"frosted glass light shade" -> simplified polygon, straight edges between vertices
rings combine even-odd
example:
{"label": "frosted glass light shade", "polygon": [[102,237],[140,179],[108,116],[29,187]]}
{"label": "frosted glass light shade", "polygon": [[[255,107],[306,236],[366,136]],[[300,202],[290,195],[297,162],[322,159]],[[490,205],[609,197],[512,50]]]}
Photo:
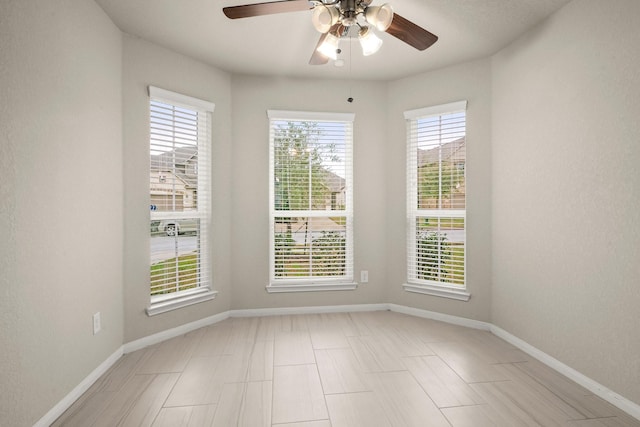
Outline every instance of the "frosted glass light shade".
{"label": "frosted glass light shade", "polygon": [[319,5],[314,8],[312,16],[312,22],[317,31],[321,33],[325,33],[329,31],[331,27],[337,23],[339,18],[339,12],[337,8],[332,6],[330,7],[323,5]]}
{"label": "frosted glass light shade", "polygon": [[317,49],[318,52],[331,59],[336,60],[337,58],[337,51],[339,47],[339,38],[334,35],[330,33],[327,33],[325,38],[323,42]]}
{"label": "frosted glass light shade", "polygon": [[389,27],[393,19],[393,10],[391,5],[385,3],[381,6],[370,6],[366,9],[364,13],[366,21],[380,31],[386,31]]}
{"label": "frosted glass light shade", "polygon": [[374,54],[379,50],[382,45],[383,41],[378,37],[367,27],[363,27],[360,31],[359,35],[359,39],[362,49],[364,56],[368,56]]}

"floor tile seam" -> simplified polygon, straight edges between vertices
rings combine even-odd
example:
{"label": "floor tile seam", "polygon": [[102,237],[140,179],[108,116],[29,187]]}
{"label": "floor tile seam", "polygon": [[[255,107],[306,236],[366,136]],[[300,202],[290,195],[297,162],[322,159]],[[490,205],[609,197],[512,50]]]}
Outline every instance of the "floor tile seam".
{"label": "floor tile seam", "polygon": [[[165,406],[169,398],[177,384],[182,374],[180,373],[177,377],[170,389],[167,393],[164,399],[154,417],[150,425],[154,424],[158,418],[161,412],[167,406]],[[121,421],[127,420],[126,419],[126,418],[122,418]]]}
{"label": "floor tile seam", "polygon": [[[570,415],[562,407],[558,407],[556,403],[548,401],[547,397],[541,394],[536,390],[530,387],[525,383],[518,381],[518,379],[513,379],[512,382],[519,385],[524,386],[529,394],[534,394],[539,401],[544,404],[547,409],[550,403],[552,408],[560,414],[564,416],[563,422],[565,423],[575,419]],[[540,420],[540,415],[537,411],[533,411],[529,405],[519,405],[517,400],[511,399],[511,394],[502,392],[504,395],[509,397],[509,400],[513,402],[519,408],[535,421],[541,423],[545,420]],[[572,405],[566,402],[553,393],[551,393],[563,403],[585,418],[576,419],[574,420],[585,420],[589,419],[579,410]],[[548,390],[545,386],[544,388]]]}
{"label": "floor tile seam", "polygon": [[[174,372],[179,375],[171,390],[167,395],[167,397],[163,403],[164,408],[184,407],[193,406],[202,406],[214,404],[217,405],[219,404],[219,400],[222,390],[221,390],[217,397],[217,400],[208,402],[192,404],[188,405],[168,405],[166,404],[173,392],[175,388],[182,378],[185,372],[184,370],[181,372]],[[210,386],[218,385],[222,386],[227,383],[232,384],[237,382],[216,381],[216,376],[217,370],[219,365],[216,364],[210,378],[211,379]]]}
{"label": "floor tile seam", "polygon": [[494,384],[507,383],[511,383],[515,382],[511,379],[500,379],[502,380],[497,380],[477,381],[471,381],[469,382],[465,381],[465,383],[471,386],[472,385]]}
{"label": "floor tile seam", "polygon": [[[437,403],[433,397],[432,397],[422,383],[414,374],[411,370],[412,369],[406,369],[409,374],[432,402],[436,408],[441,409],[442,409]],[[436,356],[416,356],[419,357],[438,357]],[[459,377],[456,372],[452,370],[452,371],[455,375]],[[470,405],[456,405],[459,406],[472,406]],[[464,384],[469,385],[468,384],[461,379],[462,380]],[[409,358],[412,356],[409,356],[405,358]]]}
{"label": "floor tile seam", "polygon": [[[584,410],[570,402],[564,395],[564,393],[560,393],[558,390],[554,390],[554,387],[550,386],[538,378],[532,375],[526,371],[520,368],[514,363],[511,364],[532,381],[543,390],[545,390],[565,405],[566,405],[584,418],[577,418],[574,420],[579,420],[581,419],[586,420],[596,418],[610,418],[608,417],[590,417]],[[609,403],[595,395],[590,393],[582,396],[585,397],[593,397],[601,400],[605,403]],[[537,390],[533,389],[536,394],[541,394]],[[529,386],[525,383],[522,383],[529,388],[533,388]],[[540,396],[546,400],[546,398],[542,395]],[[567,377],[562,376],[563,380]],[[561,373],[556,375],[561,376]],[[559,408],[560,410],[565,411]]]}
{"label": "floor tile seam", "polygon": [[[243,382],[241,383],[230,383],[233,384],[242,384],[242,396],[240,400],[238,408],[236,421],[236,425],[239,425],[239,420],[243,413],[243,409],[245,408],[247,394],[248,384],[247,382]],[[215,420],[215,415],[217,414],[214,414],[214,422]],[[219,408],[216,408],[216,413],[218,409]],[[226,384],[228,383],[223,383]]]}
{"label": "floor tile seam", "polygon": [[[524,405],[511,394],[499,389],[500,395],[509,402],[517,411],[526,415],[530,419],[540,425],[544,425],[544,419],[540,419],[540,415],[539,411],[535,411],[527,404]],[[564,414],[566,419],[562,420],[565,423],[571,420],[571,417],[562,410],[562,409],[555,407],[555,409]],[[492,383],[511,383],[516,384],[519,382],[512,379],[505,381],[498,381]],[[542,404],[545,401],[544,396],[540,396]],[[491,400],[487,403],[496,410],[493,406]],[[526,386],[526,384],[519,384]],[[479,382],[474,384],[480,384]],[[509,411],[513,413],[513,410]],[[561,426],[561,423],[557,424]],[[532,390],[527,390],[531,392]],[[532,391],[535,393],[535,390]]]}
{"label": "floor tile seam", "polygon": [[[567,398],[567,396],[555,387],[550,386],[544,381],[542,379],[535,376],[514,364],[514,366],[530,378],[541,387],[548,391],[566,405],[572,408],[586,420],[602,418],[611,418],[609,417],[592,417],[587,414],[584,409],[578,407]],[[592,397],[600,400],[607,405],[612,405],[600,397],[592,393],[590,393],[581,395],[584,397]],[[557,374],[565,380],[572,381],[559,373]],[[578,384],[575,385],[579,387],[584,388]]]}
{"label": "floor tile seam", "polygon": [[[177,385],[180,381],[184,372],[184,371],[180,373],[179,373],[178,377],[168,393],[165,399],[162,404],[161,409],[164,408],[170,408],[175,406],[167,406],[167,403],[169,399],[173,393]],[[194,405],[182,405],[185,406],[196,406]],[[159,411],[156,417],[158,416],[160,411]],[[176,406],[174,407],[178,407],[180,406]],[[155,423],[155,418],[154,421]]]}
{"label": "floor tile seam", "polygon": [[[104,391],[107,392],[111,391],[114,392],[118,392],[122,387],[124,383],[123,381],[117,388],[110,389],[111,384],[111,380],[117,371],[124,367],[124,359],[127,355],[122,355],[114,365],[106,372],[91,386],[89,390],[94,387],[96,392]],[[136,372],[137,362],[129,372]]]}
{"label": "floor tile seam", "polygon": [[[488,399],[483,395],[481,393],[481,397],[486,400],[489,407],[502,417],[504,416],[501,410],[502,408],[507,413],[509,417],[520,419],[520,414],[524,415],[528,418],[540,425],[536,420],[531,418],[527,411],[520,407],[517,403],[511,396],[500,391],[500,395],[510,403],[512,407],[510,407],[505,403],[503,403],[498,397],[491,395],[492,399]],[[473,383],[476,384],[490,384],[488,383]],[[510,382],[512,380],[507,380]]]}
{"label": "floor tile seam", "polygon": [[466,404],[454,405],[450,405],[438,406],[438,409],[442,411],[443,410],[453,409],[458,408],[467,408],[480,407],[484,407],[491,408],[490,404],[487,402],[483,402],[485,403],[476,403],[465,405]]}
{"label": "floor tile seam", "polygon": [[[107,395],[107,399],[102,401],[102,406],[99,413],[94,420],[91,425],[95,424],[99,418],[100,414],[102,414],[117,395],[117,392],[111,392],[99,391],[91,394],[92,396],[84,400],[81,405],[78,406],[76,410],[68,414],[66,412],[61,415],[53,424],[54,426],[58,421],[62,422],[62,427],[66,421],[71,420],[79,414],[84,408],[87,401],[95,397],[96,399],[100,395]],[[125,383],[129,381],[127,380]]]}
{"label": "floor tile seam", "polygon": [[[381,405],[383,404],[379,396],[381,395],[374,390],[369,391],[351,392],[342,393],[325,394],[325,404],[327,396],[352,395],[368,393],[373,395],[377,402]],[[388,422],[388,425],[391,425],[391,421],[387,415],[387,413],[383,412],[384,419]],[[329,406],[327,403],[327,412],[329,416],[329,422],[332,423],[331,416],[329,410]]]}
{"label": "floor tile seam", "polygon": [[105,404],[101,414],[108,408],[110,404],[114,402],[120,393],[126,386],[130,382],[137,378],[135,377],[143,376],[150,377],[142,389],[138,391],[133,400],[127,399],[127,403],[131,403],[123,415],[120,411],[119,410],[118,415],[122,415],[119,419],[119,423],[120,422],[124,421],[131,411],[140,400],[142,396],[148,389],[156,378],[160,375],[163,375],[163,373],[157,374],[145,374],[135,373],[126,381],[118,392],[114,392],[112,398]]}
{"label": "floor tile seam", "polygon": [[[297,420],[279,424],[285,426],[292,423],[305,423],[309,422],[326,420],[331,422],[330,418],[329,409],[327,404],[326,397],[324,390],[317,363],[307,363],[309,364],[291,365],[281,365],[284,366],[315,366],[316,371],[322,392],[323,401],[325,406],[325,411],[327,415],[327,418],[319,419]],[[273,420],[274,413],[273,409],[274,405],[274,401],[275,393],[273,393],[273,384],[275,381],[275,375],[274,377],[274,381],[272,381],[272,409],[271,413],[272,417],[271,420],[271,424],[274,425],[274,418]],[[274,364],[274,370],[276,367]]]}
{"label": "floor tile seam", "polygon": [[318,348],[312,347],[313,352],[318,351],[322,351],[341,350],[351,350],[353,349],[349,346],[345,347],[326,347]]}
{"label": "floor tile seam", "polygon": [[314,360],[316,360],[316,363],[314,363],[315,369],[315,371],[318,377],[318,382],[319,380],[321,390],[326,413],[330,423],[331,423],[331,416],[329,410],[329,406],[327,400],[327,395],[325,392],[325,388],[317,361],[317,358],[314,351]]}
{"label": "floor tile seam", "polygon": [[[149,357],[150,357],[158,350],[156,349],[144,348],[140,350],[137,350],[144,353],[140,357],[132,367],[128,375],[126,376],[130,377],[137,374],[144,374],[140,371],[144,368],[145,364]],[[122,385],[118,391],[123,388],[121,387],[128,381],[124,381]],[[126,353],[123,357],[128,355]],[[155,372],[151,374],[156,374]]]}
{"label": "floor tile seam", "polygon": [[[136,393],[133,399],[127,399],[126,404],[126,408],[123,412],[121,407],[117,413],[117,421],[116,425],[121,425],[128,417],[136,406],[141,400],[142,397],[149,388],[154,381],[160,374],[147,374],[153,377],[145,384],[143,388]],[[114,393],[114,398],[110,400],[110,402],[106,404],[103,409],[100,413],[101,414],[104,413],[109,406],[115,399],[115,396],[119,393]],[[91,425],[95,425],[100,419],[100,414],[96,419]],[[132,379],[139,374],[135,374],[130,378]],[[167,396],[168,399],[168,393]]]}
{"label": "floor tile seam", "polygon": [[[393,371],[396,372],[407,372],[407,373],[410,377],[429,400],[431,401],[435,409],[441,410],[440,409],[433,397],[430,395],[420,382],[411,371],[410,369],[405,369],[407,370],[397,371]],[[444,416],[444,414],[441,415]]]}
{"label": "floor tile seam", "polygon": [[305,362],[301,363],[294,363],[280,364],[276,364],[274,363],[273,367],[276,368],[286,367],[291,366],[298,366],[313,365],[317,365],[317,363],[315,362]]}
{"label": "floor tile seam", "polygon": [[272,384],[273,380],[271,379],[266,379],[262,380],[249,380],[237,382],[226,382],[223,384],[233,384],[244,383],[248,385],[248,384],[261,383],[271,382]]}
{"label": "floor tile seam", "polygon": [[162,409],[186,408],[193,407],[209,406],[214,405],[217,407],[220,403],[218,398],[218,401],[212,402],[201,402],[190,404],[166,405],[166,400],[164,404],[163,403]]}
{"label": "floor tile seam", "polygon": [[270,426],[268,427],[287,427],[293,425],[305,423],[311,423],[323,421],[328,421],[330,424],[331,422],[330,416],[326,418],[318,419],[319,418],[300,420],[283,422],[275,423],[272,422]]}
{"label": "floor tile seam", "polygon": [[363,371],[362,373],[365,377],[368,376],[378,376],[388,374],[394,374],[406,372],[407,373],[420,385],[419,383],[408,369],[400,369],[399,370],[395,370],[373,371]]}
{"label": "floor tile seam", "polygon": [[456,375],[460,380],[461,381],[468,386],[474,382],[469,382],[464,379],[450,363],[443,357],[436,352],[434,353],[437,353],[433,356],[421,356],[424,357],[435,357],[439,358],[442,363],[450,369],[452,373]]}
{"label": "floor tile seam", "polygon": [[567,420],[567,422],[582,421],[591,421],[606,420],[610,420],[619,419],[619,417],[615,415],[611,415],[613,416],[606,416],[592,417],[578,418],[574,418]]}
{"label": "floor tile seam", "polygon": [[[438,359],[448,368],[452,375],[455,375],[456,378],[469,389],[470,392],[474,394],[476,398],[479,398],[485,402],[483,403],[474,403],[470,405],[457,405],[460,406],[467,406],[486,405],[487,403],[483,397],[469,386],[475,383],[465,381],[455,369],[448,364],[446,360],[436,354],[435,356],[420,356],[421,358],[428,357],[434,357]],[[414,374],[409,369],[409,373]],[[416,381],[420,382],[416,377]],[[436,404],[437,407],[441,409],[438,405]],[[428,394],[426,390],[424,391]]]}
{"label": "floor tile seam", "polygon": [[[513,383],[522,386],[528,394],[534,396],[548,408],[550,407],[557,411],[565,416],[565,422],[571,420],[586,420],[591,418],[581,410],[555,393],[543,384],[541,384],[536,381],[535,382],[542,390],[536,388],[516,378],[512,378]],[[583,418],[573,418],[573,413],[578,414]],[[545,390],[551,395],[545,395],[543,390]],[[567,410],[571,411],[572,413],[568,413]],[[563,405],[567,405],[564,408]],[[532,415],[533,418],[536,418]]]}
{"label": "floor tile seam", "polygon": [[[173,370],[163,371],[143,372],[136,372],[132,375],[130,376],[143,375],[152,375],[169,374],[176,373],[180,374],[180,373],[184,372],[184,369],[180,370]],[[185,363],[185,367],[186,369],[186,365]]]}
{"label": "floor tile seam", "polygon": [[217,405],[217,402],[213,403],[198,403],[182,405],[173,405],[167,406],[163,405],[162,408],[163,409],[183,408],[202,407],[214,405]]}
{"label": "floor tile seam", "polygon": [[249,378],[250,372],[251,361],[255,353],[256,345],[256,337],[258,332],[258,328],[256,326],[253,338],[251,341],[250,351],[245,360],[244,354],[242,357],[242,362],[244,366],[244,372],[243,377],[247,383]]}
{"label": "floor tile seam", "polygon": [[377,393],[372,389],[370,390],[346,391],[323,393],[326,396],[350,395],[368,393]]}

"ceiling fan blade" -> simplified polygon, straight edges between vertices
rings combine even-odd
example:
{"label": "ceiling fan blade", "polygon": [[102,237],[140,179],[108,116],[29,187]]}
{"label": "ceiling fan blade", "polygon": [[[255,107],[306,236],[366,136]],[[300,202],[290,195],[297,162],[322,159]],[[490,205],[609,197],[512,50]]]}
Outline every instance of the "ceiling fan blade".
{"label": "ceiling fan blade", "polygon": [[391,24],[386,32],[421,51],[426,49],[432,45],[438,40],[437,36],[424,29],[403,17],[395,13],[394,14]]}
{"label": "ceiling fan blade", "polygon": [[258,16],[273,14],[292,12],[310,10],[314,8],[314,5],[307,0],[279,0],[281,1],[268,2],[236,6],[224,7],[223,12],[229,19],[234,19]]}

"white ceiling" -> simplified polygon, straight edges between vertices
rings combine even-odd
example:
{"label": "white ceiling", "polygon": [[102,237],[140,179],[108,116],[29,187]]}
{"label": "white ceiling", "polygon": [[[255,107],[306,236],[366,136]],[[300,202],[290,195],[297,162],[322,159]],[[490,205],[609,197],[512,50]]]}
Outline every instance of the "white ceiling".
{"label": "white ceiling", "polygon": [[380,51],[369,57],[362,56],[357,40],[344,40],[341,44],[344,67],[337,67],[333,64],[310,66],[308,62],[319,37],[311,22],[311,11],[297,12],[232,20],[224,17],[222,7],[261,2],[266,0],[95,0],[123,32],[137,36],[230,72],[249,74],[318,78],[347,78],[391,80],[493,54],[571,0],[373,0],[373,6],[389,1],[396,13],[439,36],[439,40],[425,51],[419,51],[388,34],[378,34],[384,43]]}

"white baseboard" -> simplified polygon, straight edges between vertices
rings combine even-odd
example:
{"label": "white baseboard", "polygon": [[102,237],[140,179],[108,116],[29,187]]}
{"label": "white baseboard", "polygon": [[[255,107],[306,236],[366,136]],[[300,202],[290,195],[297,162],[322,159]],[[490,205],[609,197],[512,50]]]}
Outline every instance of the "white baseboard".
{"label": "white baseboard", "polygon": [[590,391],[597,396],[603,399],[640,421],[640,406],[618,394],[599,383],[572,368],[503,329],[495,325],[491,325],[491,332],[506,341],[563,375]]}
{"label": "white baseboard", "polygon": [[388,310],[388,304],[364,304],[360,305],[353,305],[294,307],[273,308],[230,310],[193,322],[189,323],[132,341],[123,345],[125,354],[144,348],[193,331],[200,328],[211,325],[231,317],[253,317],[277,315],[309,314],[318,313],[329,313]]}
{"label": "white baseboard", "polygon": [[451,324],[477,329],[489,331],[491,327],[490,323],[480,321],[462,317],[435,312],[411,307],[393,304],[387,304],[387,305],[391,311],[423,318],[440,321]]}
{"label": "white baseboard", "polygon": [[489,331],[562,374],[633,417],[640,420],[640,406],[607,388],[508,332],[490,323],[411,307],[388,303],[376,304],[270,308],[231,310],[155,334],[124,344],[88,376],[71,392],[34,425],[34,427],[45,427],[50,425],[67,409],[102,375],[123,355],[221,321],[231,317],[252,317],[278,315],[311,314],[374,311],[383,311],[388,310],[400,313],[444,322],[460,326]]}
{"label": "white baseboard", "polygon": [[50,410],[38,421],[34,425],[34,427],[48,427],[52,424],[78,399],[112,366],[116,363],[123,354],[123,346],[121,346],[110,356],[95,369],[77,386],[57,404]]}
{"label": "white baseboard", "polygon": [[292,307],[270,308],[230,310],[230,317],[256,317],[261,316],[284,315],[309,314],[334,313],[359,312],[372,311],[384,311],[389,310],[389,304],[361,304],[357,305],[318,306]]}
{"label": "white baseboard", "polygon": [[229,311],[218,314],[173,328],[154,334],[144,337],[128,343],[124,344],[124,355],[138,350],[190,332],[203,327],[208,326],[226,319],[229,317]]}

